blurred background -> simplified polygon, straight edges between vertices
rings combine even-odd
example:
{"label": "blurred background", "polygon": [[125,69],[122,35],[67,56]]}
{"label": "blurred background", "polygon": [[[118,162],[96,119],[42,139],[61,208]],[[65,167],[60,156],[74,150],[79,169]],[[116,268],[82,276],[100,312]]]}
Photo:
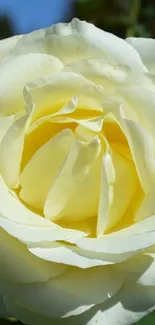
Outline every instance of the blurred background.
{"label": "blurred background", "polygon": [[71,18],[76,17],[92,22],[97,26],[107,31],[110,31],[123,38],[128,36],[149,37],[155,37],[155,0],[0,0],[0,39],[6,38],[15,34],[21,34],[30,32],[33,30],[46,27],[52,24],[62,21],[67,22],[71,20]]}
{"label": "blurred background", "polygon": [[[123,38],[128,36],[145,37],[151,37],[155,38],[155,0],[0,0],[0,39],[6,38],[16,34],[21,34],[30,32],[36,29],[44,28],[59,22],[69,22],[73,17],[77,17],[83,20],[86,20],[105,30],[113,33]],[[152,313],[149,318],[145,318],[136,325],[148,325],[155,324],[155,319]],[[0,325],[21,324],[12,319],[10,320],[5,319],[5,320],[0,319]]]}

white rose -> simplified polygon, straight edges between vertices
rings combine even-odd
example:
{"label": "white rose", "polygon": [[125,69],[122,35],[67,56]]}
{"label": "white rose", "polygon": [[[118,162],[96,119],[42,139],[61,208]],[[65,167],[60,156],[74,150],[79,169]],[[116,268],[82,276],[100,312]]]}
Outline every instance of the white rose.
{"label": "white rose", "polygon": [[150,50],[155,48],[154,40],[134,40],[130,38],[127,42],[101,30],[90,24],[75,19],[69,24],[59,24],[47,29],[34,32],[22,37],[0,63],[0,173],[0,292],[5,310],[26,324],[33,325],[51,324],[110,325],[128,325],[138,320],[155,308],[155,202],[154,198],[155,186],[155,90],[153,73],[154,61]]}
{"label": "white rose", "polygon": [[15,35],[17,36],[13,36],[5,39],[4,40],[0,40],[0,61],[1,61],[12,51],[15,46],[17,42],[22,36],[23,35]]}

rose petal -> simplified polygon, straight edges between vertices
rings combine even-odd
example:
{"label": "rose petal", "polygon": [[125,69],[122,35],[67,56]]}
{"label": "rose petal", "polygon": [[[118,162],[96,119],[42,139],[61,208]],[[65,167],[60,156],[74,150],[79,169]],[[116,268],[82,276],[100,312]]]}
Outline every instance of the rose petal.
{"label": "rose petal", "polygon": [[29,242],[51,241],[58,240],[67,240],[72,239],[77,237],[75,236],[81,236],[86,235],[85,231],[76,230],[68,229],[64,229],[61,227],[56,225],[42,217],[38,214],[32,211],[25,206],[14,193],[10,191],[0,176],[0,195],[1,199],[0,212],[0,226],[13,236],[17,238],[22,241]]}
{"label": "rose petal", "polygon": [[155,202],[154,198],[155,188],[155,184],[153,181],[153,185],[152,185],[150,190],[145,196],[134,218],[135,223],[136,222],[138,222],[142,220],[151,216],[155,215]]}
{"label": "rose petal", "polygon": [[[72,103],[70,113],[73,113],[77,106],[77,101],[78,99],[79,113],[82,113],[81,120],[86,114],[90,117],[96,117],[103,112],[103,108],[104,102],[108,97],[105,93],[101,92],[101,89],[93,83],[87,79],[80,75],[75,73],[61,72],[62,73],[50,76],[46,76],[36,80],[27,84],[27,91],[32,100],[35,105],[31,113],[33,122],[39,119],[44,118],[48,115],[59,116],[66,113],[66,107],[63,105],[67,104],[68,105],[71,98],[77,98]],[[77,115],[73,115],[74,119]],[[91,113],[91,116],[88,115]]]}
{"label": "rose petal", "polygon": [[[8,285],[4,283],[3,288],[3,293],[10,298],[10,297],[22,306],[36,313],[53,318],[66,317],[81,314],[95,305],[111,298],[121,287],[123,280],[122,276],[113,267],[103,266],[105,267],[92,268],[85,270],[74,268],[70,268],[63,274],[52,279],[45,283],[23,284]],[[22,294],[24,289],[24,295]]]}
{"label": "rose petal", "polygon": [[[101,148],[99,139],[96,136],[88,145],[84,144],[79,141],[75,142],[75,143],[70,151],[65,163],[55,181],[55,182],[49,191],[47,199],[45,203],[44,212],[45,216],[49,219],[54,221],[60,218],[65,217],[77,220],[92,217],[94,212],[97,209],[96,204],[97,206],[98,195],[94,197],[94,191],[89,191],[89,186],[91,186],[91,178],[90,183],[86,181],[94,164],[100,153]],[[87,189],[91,194],[91,198],[88,205],[85,201],[84,193],[86,193]],[[84,185],[82,184],[86,185],[82,189],[82,196],[79,190],[79,186]],[[97,185],[99,180],[97,176]],[[93,189],[93,183],[92,186]]]}
{"label": "rose petal", "polygon": [[133,158],[142,188],[146,194],[149,190],[155,177],[155,164],[154,145],[154,141],[152,137],[144,127],[134,121],[130,120],[126,118],[125,113],[123,109],[123,105],[119,104],[114,107],[112,106],[104,108],[106,113],[112,113],[114,117],[117,121],[127,139]]}
{"label": "rose petal", "polygon": [[92,57],[105,57],[117,63],[126,64],[130,66],[134,69],[141,71],[146,71],[145,67],[142,63],[140,58],[138,54],[133,47],[123,40],[112,34],[103,31],[97,28],[92,24],[86,23],[75,18],[68,24],[62,24],[64,23],[57,24],[49,28],[31,33],[23,37],[18,43],[15,49],[14,48],[14,53],[29,53],[33,52],[38,53],[46,53],[57,57],[65,64],[67,64],[74,61],[81,60]]}
{"label": "rose petal", "polygon": [[[83,325],[93,325],[95,322],[99,325],[107,324],[108,325],[129,325],[136,322],[142,318],[149,313],[151,309],[153,309],[155,301],[154,300],[155,295],[154,293],[154,289],[148,289],[143,290],[139,285],[128,283],[126,283],[113,298],[102,304],[97,305],[86,312],[78,316],[72,317],[68,317],[64,319],[55,319],[35,313],[14,302],[9,299],[5,299],[5,303],[8,309],[18,317],[22,322],[32,325],[37,321],[37,325],[43,325],[41,324],[49,325],[53,322],[57,325],[72,325],[73,323],[76,325],[80,324]],[[150,319],[154,320],[154,317],[150,315],[150,318],[148,315],[148,321]]]}
{"label": "rose petal", "polygon": [[3,283],[25,283],[29,283],[46,282],[50,279],[55,277],[65,272],[66,266],[61,264],[51,263],[47,263],[49,262],[37,258],[28,251],[27,247],[16,239],[9,235],[2,229],[0,229],[0,287],[3,287]]}
{"label": "rose petal", "polygon": [[21,109],[24,113],[24,103],[23,90],[27,82],[29,82],[44,75],[57,73],[61,70],[63,66],[59,59],[45,54],[33,53],[29,53],[31,54],[13,56],[9,59],[0,64],[0,109],[1,113],[5,116],[13,114]]}
{"label": "rose petal", "polygon": [[1,142],[6,133],[12,124],[14,119],[14,118],[13,114],[12,116],[4,117],[0,118],[0,142]]}
{"label": "rose petal", "polygon": [[4,60],[7,56],[12,50],[15,46],[18,41],[22,36],[23,35],[17,35],[12,37],[11,37],[1,40],[0,41],[0,62],[3,58]]}
{"label": "rose petal", "polygon": [[155,254],[147,253],[143,253],[145,254],[137,255],[135,256],[122,263],[118,264],[117,264],[116,268],[122,272],[123,270],[126,279],[128,279],[136,282],[143,286],[150,286],[154,287],[155,285]]}
{"label": "rose petal", "polygon": [[[25,132],[28,126],[29,122],[28,116],[24,116],[19,119],[12,124],[3,138],[1,143],[0,146],[0,170],[3,177],[9,188],[17,188],[19,184],[19,177],[20,167],[22,155],[24,140]],[[10,161],[11,163],[11,169],[10,166]]]}
{"label": "rose petal", "polygon": [[126,39],[127,42],[133,46],[139,54],[143,62],[150,72],[153,73],[155,72],[155,63],[154,56],[155,44],[155,40],[150,38],[134,38],[130,37]]}
{"label": "rose petal", "polygon": [[23,200],[34,207],[38,208],[43,209],[45,201],[47,197],[49,191],[63,164],[72,145],[74,140],[74,136],[71,130],[65,129],[43,145],[32,157],[29,161],[20,175],[20,181],[21,189],[19,195]]}
{"label": "rose petal", "polygon": [[4,318],[11,317],[11,315],[6,308],[5,304],[4,303],[4,299],[2,295],[0,295],[0,318]]}
{"label": "rose petal", "polygon": [[154,126],[155,114],[154,106],[155,107],[155,89],[147,88],[145,83],[142,87],[136,86],[137,85],[125,86],[121,87],[120,92],[124,97],[132,108],[136,113],[138,117],[138,123],[144,127],[153,138],[155,138],[155,130]]}
{"label": "rose petal", "polygon": [[45,260],[54,262],[58,263],[62,263],[66,265],[70,265],[85,269],[86,268],[88,268],[96,266],[113,264],[121,262],[127,259],[135,254],[134,252],[130,252],[122,254],[108,254],[89,251],[84,250],[75,246],[71,246],[66,244],[52,243],[46,243],[46,246],[43,242],[41,243],[42,242],[38,243],[28,244],[28,248],[30,252],[36,256]]}
{"label": "rose petal", "polygon": [[78,247],[83,249],[92,251],[97,252],[102,252],[112,254],[121,254],[127,252],[134,252],[142,250],[151,246],[155,244],[155,216],[146,219],[136,224],[134,224],[128,227],[113,233],[104,235],[98,239],[94,238],[80,238],[75,241]]}
{"label": "rose petal", "polygon": [[[121,155],[112,150],[111,155],[107,152],[103,159],[102,181],[101,186],[100,199],[98,219],[97,230],[98,235],[99,235],[113,227],[118,223],[125,214],[127,210],[136,191],[138,181],[137,180],[136,172],[134,167],[132,163]],[[113,179],[111,178],[114,174]]]}

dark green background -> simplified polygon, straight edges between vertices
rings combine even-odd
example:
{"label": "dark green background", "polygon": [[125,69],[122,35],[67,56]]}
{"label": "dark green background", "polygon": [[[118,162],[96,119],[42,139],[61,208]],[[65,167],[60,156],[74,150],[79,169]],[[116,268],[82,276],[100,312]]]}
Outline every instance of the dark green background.
{"label": "dark green background", "polygon": [[105,30],[113,33],[123,38],[128,36],[145,37],[155,37],[155,0],[78,0],[76,4],[75,3],[76,15],[80,18],[92,22],[99,27]]}

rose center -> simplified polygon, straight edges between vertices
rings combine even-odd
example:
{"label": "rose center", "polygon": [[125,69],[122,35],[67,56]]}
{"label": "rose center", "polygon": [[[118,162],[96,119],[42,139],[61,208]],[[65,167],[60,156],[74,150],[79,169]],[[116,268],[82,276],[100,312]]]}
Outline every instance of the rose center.
{"label": "rose center", "polygon": [[[105,155],[106,147],[104,137],[108,141],[110,150],[110,158],[106,167],[106,181],[108,186],[109,214],[106,229],[110,229],[120,222],[129,209],[138,186],[138,179],[126,138],[117,124],[111,121],[105,120],[102,128],[99,132],[95,132],[80,124],[74,121],[63,123],[59,121],[55,122],[46,120],[35,128],[31,128],[29,132],[26,136],[21,167],[19,196],[29,207],[37,210],[42,216],[47,218],[54,222],[63,223],[69,225],[85,220],[89,221],[94,219],[96,224],[100,218],[106,218],[106,208],[102,207],[101,211],[102,202],[103,198],[101,194],[102,185],[103,163],[103,156]],[[101,145],[101,151],[96,156],[92,162],[90,158],[93,153],[87,148],[89,143],[96,135]],[[82,146],[78,148],[75,146],[76,140],[82,140]],[[110,174],[111,179],[109,178],[108,173]]]}

